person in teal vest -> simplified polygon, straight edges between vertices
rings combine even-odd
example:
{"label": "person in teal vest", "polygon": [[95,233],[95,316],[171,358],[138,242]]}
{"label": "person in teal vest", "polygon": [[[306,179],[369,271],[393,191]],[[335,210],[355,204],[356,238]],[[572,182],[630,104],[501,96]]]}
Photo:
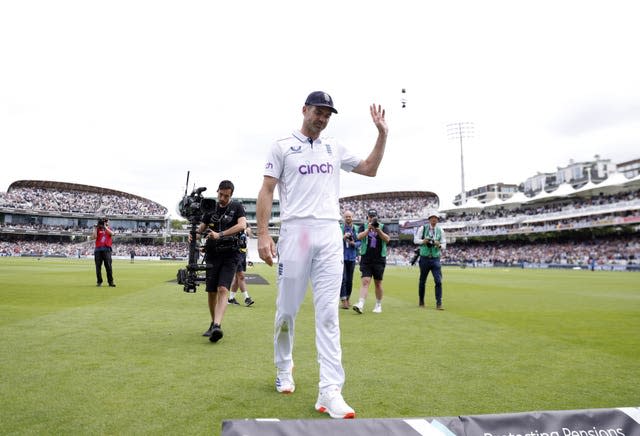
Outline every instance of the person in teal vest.
{"label": "person in teal vest", "polygon": [[353,309],[359,314],[363,313],[365,301],[367,297],[369,287],[372,277],[375,285],[376,303],[373,310],[374,313],[381,313],[383,292],[382,283],[384,271],[386,266],[387,244],[391,238],[383,230],[384,224],[378,221],[376,210],[370,209],[367,214],[368,218],[367,223],[364,224],[363,231],[358,234],[358,238],[361,242],[360,249],[360,260],[361,282],[360,294],[358,303],[353,305]]}
{"label": "person in teal vest", "polygon": [[419,299],[419,306],[425,308],[425,285],[429,272],[432,272],[435,284],[435,289],[436,309],[443,310],[442,301],[442,273],[440,260],[442,251],[446,248],[445,231],[438,225],[439,219],[438,213],[434,211],[429,213],[428,220],[428,224],[419,227],[414,236],[414,243],[419,246],[419,263],[420,271],[418,291]]}

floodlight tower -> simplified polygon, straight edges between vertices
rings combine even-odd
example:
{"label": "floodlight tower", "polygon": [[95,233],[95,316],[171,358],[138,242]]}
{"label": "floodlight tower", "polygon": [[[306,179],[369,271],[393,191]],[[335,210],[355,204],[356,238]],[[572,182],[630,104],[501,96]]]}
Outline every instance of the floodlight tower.
{"label": "floodlight tower", "polygon": [[469,139],[473,137],[474,133],[474,124],[471,122],[458,122],[447,124],[447,135],[450,140],[459,140],[460,148],[461,179],[461,204],[466,204],[466,194],[464,178],[464,169],[463,146],[464,139]]}

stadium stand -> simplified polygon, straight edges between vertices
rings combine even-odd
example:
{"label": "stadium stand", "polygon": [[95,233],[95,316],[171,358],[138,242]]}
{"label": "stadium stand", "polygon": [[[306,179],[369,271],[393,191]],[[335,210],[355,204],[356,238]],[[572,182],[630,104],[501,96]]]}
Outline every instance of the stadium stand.
{"label": "stadium stand", "polygon": [[37,181],[17,181],[10,185],[6,194],[0,196],[0,207],[35,211],[63,213],[78,213],[105,216],[123,215],[144,216],[162,218],[168,213],[166,208],[150,200],[130,194],[118,191],[84,185],[57,182]]}
{"label": "stadium stand", "polygon": [[24,180],[12,183],[6,193],[0,194],[0,236],[2,241],[25,239],[38,240],[42,242],[71,242],[86,241],[99,217],[109,216],[113,227],[122,239],[145,241],[149,243],[163,242],[168,235],[168,220],[167,209],[159,204],[145,198],[114,190],[70,183],[46,181]]}
{"label": "stadium stand", "polygon": [[424,217],[428,210],[433,209],[437,209],[439,202],[438,196],[434,193],[426,191],[401,191],[399,192],[390,192],[361,195],[341,198],[340,203],[341,215],[347,210],[353,211],[355,220],[362,221],[366,219],[367,210],[374,209],[378,212],[380,219],[388,221],[392,220],[411,219],[418,219]]}
{"label": "stadium stand", "polygon": [[[439,209],[442,215],[441,223],[447,234],[450,243],[443,256],[444,264],[476,267],[491,266],[545,267],[640,270],[640,178],[627,179],[618,175],[614,182],[608,181],[565,190],[560,196],[557,191],[529,198],[520,193],[505,201],[477,202],[445,209],[439,208],[440,200],[435,193],[427,191],[384,192],[347,197],[340,199],[341,213],[348,209],[354,212],[356,223],[363,223],[368,209],[375,207],[392,238],[389,248],[388,263],[408,266],[415,248],[412,242],[414,229],[424,223],[427,210]],[[127,257],[132,249],[138,257],[165,258],[185,258],[187,228],[171,229],[166,208],[150,200],[114,190],[70,183],[39,181],[19,181],[13,183],[6,193],[0,193],[0,256],[56,256],[79,257],[92,255],[93,249],[89,237],[91,229],[99,217],[108,215],[117,232],[114,256]],[[277,237],[277,215],[274,219],[273,235]],[[246,199],[250,210],[256,199]],[[249,225],[255,225],[255,219],[249,219]]]}

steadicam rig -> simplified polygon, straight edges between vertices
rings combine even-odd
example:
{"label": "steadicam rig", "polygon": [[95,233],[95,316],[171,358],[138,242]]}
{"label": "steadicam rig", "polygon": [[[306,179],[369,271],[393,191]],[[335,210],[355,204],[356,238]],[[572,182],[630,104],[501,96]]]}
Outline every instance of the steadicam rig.
{"label": "steadicam rig", "polygon": [[190,224],[190,238],[188,258],[188,263],[186,268],[178,270],[177,277],[177,283],[183,285],[184,292],[195,293],[199,282],[205,281],[207,279],[197,272],[204,271],[208,268],[205,263],[197,263],[200,256],[200,248],[198,244],[197,226],[202,220],[205,214],[214,212],[216,207],[216,199],[204,197],[202,194],[208,188],[204,187],[194,188],[191,194],[187,195],[189,179],[189,173],[188,171],[185,190],[185,194],[178,205],[178,211],[182,217],[188,220]]}

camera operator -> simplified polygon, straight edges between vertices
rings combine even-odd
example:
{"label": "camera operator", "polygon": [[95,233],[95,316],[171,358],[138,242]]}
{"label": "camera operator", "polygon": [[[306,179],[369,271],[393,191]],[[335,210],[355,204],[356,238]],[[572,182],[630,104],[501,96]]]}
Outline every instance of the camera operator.
{"label": "camera operator", "polygon": [[104,263],[107,276],[107,280],[110,287],[115,287],[112,271],[112,237],[114,234],[113,230],[109,227],[109,218],[102,218],[97,220],[97,224],[93,230],[92,237],[95,241],[94,257],[96,273],[97,285],[98,287],[102,286],[103,281],[102,272],[102,264]]}
{"label": "camera operator", "polygon": [[429,272],[432,271],[435,284],[435,289],[436,309],[443,310],[442,303],[442,275],[440,259],[442,250],[446,249],[445,231],[438,224],[439,218],[438,213],[434,211],[429,214],[428,219],[429,223],[418,228],[414,236],[414,243],[419,246],[419,263],[420,271],[418,291],[419,297],[419,306],[423,308],[425,307],[424,299],[425,295],[425,285]]}
{"label": "camera operator", "polygon": [[202,221],[196,233],[201,235],[205,240],[206,284],[206,290],[208,294],[208,305],[211,317],[211,323],[209,328],[202,336],[208,336],[211,342],[216,342],[223,337],[221,325],[228,302],[228,292],[240,261],[241,261],[241,250],[240,234],[244,232],[246,225],[245,209],[241,203],[231,200],[234,189],[233,182],[224,179],[219,185],[217,192],[217,203],[214,211],[203,216]]}
{"label": "camera operator", "polygon": [[384,224],[379,222],[377,216],[377,212],[372,209],[367,212],[368,222],[364,224],[363,231],[358,234],[358,238],[361,242],[360,251],[360,260],[361,282],[360,294],[358,303],[353,305],[353,310],[360,314],[363,313],[365,301],[367,297],[369,287],[372,277],[375,285],[376,303],[373,310],[374,313],[382,313],[382,308],[381,304],[383,296],[383,290],[382,283],[384,271],[386,266],[387,244],[391,238],[383,230]]}

